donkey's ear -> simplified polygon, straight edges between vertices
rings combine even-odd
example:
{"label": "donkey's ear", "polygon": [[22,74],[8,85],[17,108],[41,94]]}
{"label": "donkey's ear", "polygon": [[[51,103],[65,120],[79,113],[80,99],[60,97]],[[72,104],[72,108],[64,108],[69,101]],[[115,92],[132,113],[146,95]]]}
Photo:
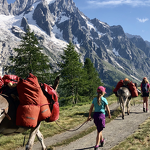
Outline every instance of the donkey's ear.
{"label": "donkey's ear", "polygon": [[61,75],[57,76],[54,82],[54,85],[51,87],[55,90],[57,90],[59,83],[60,76]]}

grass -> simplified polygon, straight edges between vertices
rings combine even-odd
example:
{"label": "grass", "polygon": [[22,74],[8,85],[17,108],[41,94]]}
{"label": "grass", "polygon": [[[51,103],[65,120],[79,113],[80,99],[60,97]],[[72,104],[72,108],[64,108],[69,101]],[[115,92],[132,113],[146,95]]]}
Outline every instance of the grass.
{"label": "grass", "polygon": [[[59,125],[62,127],[66,129],[70,129],[77,126],[78,125],[80,125],[87,120],[89,110],[92,100],[91,102],[83,103],[78,104],[73,106],[60,107],[60,110]],[[26,143],[29,136],[29,131],[28,131],[22,134],[11,135],[9,136],[0,135],[0,150],[14,150],[14,149],[23,145],[24,137],[26,134]],[[59,133],[64,132],[55,122],[48,123],[43,121],[41,125],[40,130],[44,137],[44,138],[53,136],[54,135]],[[49,147],[49,150],[54,146],[57,146],[70,143],[71,142],[88,134],[95,130],[95,126],[93,126],[82,133],[78,134],[79,135],[72,138],[52,146],[52,147]],[[106,123],[110,122],[112,120],[117,117],[120,113],[120,109],[114,111],[111,119],[108,119],[108,117],[106,117]],[[107,98],[109,105],[117,101],[116,97],[114,94],[108,97]],[[133,100],[137,102],[138,102],[139,97]],[[34,140],[37,141],[37,139]],[[140,103],[140,100],[139,101]]]}
{"label": "grass", "polygon": [[[112,150],[150,150],[150,118],[148,118],[144,123],[140,125],[137,131],[128,137],[123,141],[111,149]],[[138,98],[133,99],[132,104],[136,103],[137,104],[142,102],[142,98],[140,97],[136,97]]]}
{"label": "grass", "polygon": [[138,130],[133,134],[131,135],[118,145],[112,148],[111,150],[150,150],[150,127],[149,129],[150,125],[150,118],[148,118],[144,123],[140,125]]}

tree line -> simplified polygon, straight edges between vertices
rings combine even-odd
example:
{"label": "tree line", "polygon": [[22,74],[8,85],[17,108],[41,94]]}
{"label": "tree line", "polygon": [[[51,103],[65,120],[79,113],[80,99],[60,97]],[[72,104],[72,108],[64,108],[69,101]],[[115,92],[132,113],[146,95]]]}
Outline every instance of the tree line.
{"label": "tree line", "polygon": [[50,60],[48,56],[43,53],[43,50],[40,45],[37,38],[34,33],[35,32],[31,32],[30,27],[22,38],[21,43],[18,48],[14,48],[16,55],[10,57],[10,65],[4,67],[5,71],[9,74],[14,74],[24,79],[31,73],[35,75],[40,83],[45,83],[50,84],[51,81],[59,74],[60,74],[60,82],[58,90],[59,96],[59,100],[61,105],[75,104],[79,102],[84,102],[93,99],[93,98],[96,94],[96,90],[98,86],[103,85],[100,78],[99,79],[99,75],[90,59],[86,57],[84,64],[81,63],[80,59],[80,55],[76,52],[75,47],[71,42],[63,49],[63,54],[60,56],[61,58],[60,62],[56,63],[59,69],[55,72],[54,73],[53,68],[50,64]]}

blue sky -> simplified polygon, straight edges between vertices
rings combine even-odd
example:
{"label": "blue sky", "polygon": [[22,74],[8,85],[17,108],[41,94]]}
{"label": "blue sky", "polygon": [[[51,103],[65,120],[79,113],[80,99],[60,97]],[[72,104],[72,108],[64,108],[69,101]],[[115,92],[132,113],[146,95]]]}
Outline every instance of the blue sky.
{"label": "blue sky", "polygon": [[[82,12],[88,17],[91,19],[96,18],[103,22],[105,22],[109,25],[111,26],[116,25],[121,25],[123,28],[125,33],[128,33],[134,35],[140,35],[143,39],[149,41],[150,43],[150,0],[73,0],[78,8]],[[7,0],[9,4],[14,2],[14,0]]]}
{"label": "blue sky", "polygon": [[82,11],[85,15],[91,19],[96,18],[103,22],[105,22],[109,25],[111,26],[116,25],[121,25],[123,28],[125,33],[128,33],[134,35],[140,35],[143,39],[149,41],[150,43],[150,0],[73,0],[80,11]]}

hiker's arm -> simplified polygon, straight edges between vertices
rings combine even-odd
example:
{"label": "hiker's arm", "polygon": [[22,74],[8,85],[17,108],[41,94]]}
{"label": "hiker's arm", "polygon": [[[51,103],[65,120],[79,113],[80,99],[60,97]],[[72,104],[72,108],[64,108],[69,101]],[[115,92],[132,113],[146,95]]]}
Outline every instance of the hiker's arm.
{"label": "hiker's arm", "polygon": [[106,108],[109,118],[111,118],[110,110],[107,104],[106,107]]}
{"label": "hiker's arm", "polygon": [[141,87],[141,94],[143,94],[142,89],[142,83],[140,87]]}
{"label": "hiker's arm", "polygon": [[91,120],[91,114],[93,110],[94,106],[94,104],[92,104],[89,111],[89,116],[87,120],[87,121]]}
{"label": "hiker's arm", "polygon": [[150,92],[150,85],[148,83],[148,92]]}

